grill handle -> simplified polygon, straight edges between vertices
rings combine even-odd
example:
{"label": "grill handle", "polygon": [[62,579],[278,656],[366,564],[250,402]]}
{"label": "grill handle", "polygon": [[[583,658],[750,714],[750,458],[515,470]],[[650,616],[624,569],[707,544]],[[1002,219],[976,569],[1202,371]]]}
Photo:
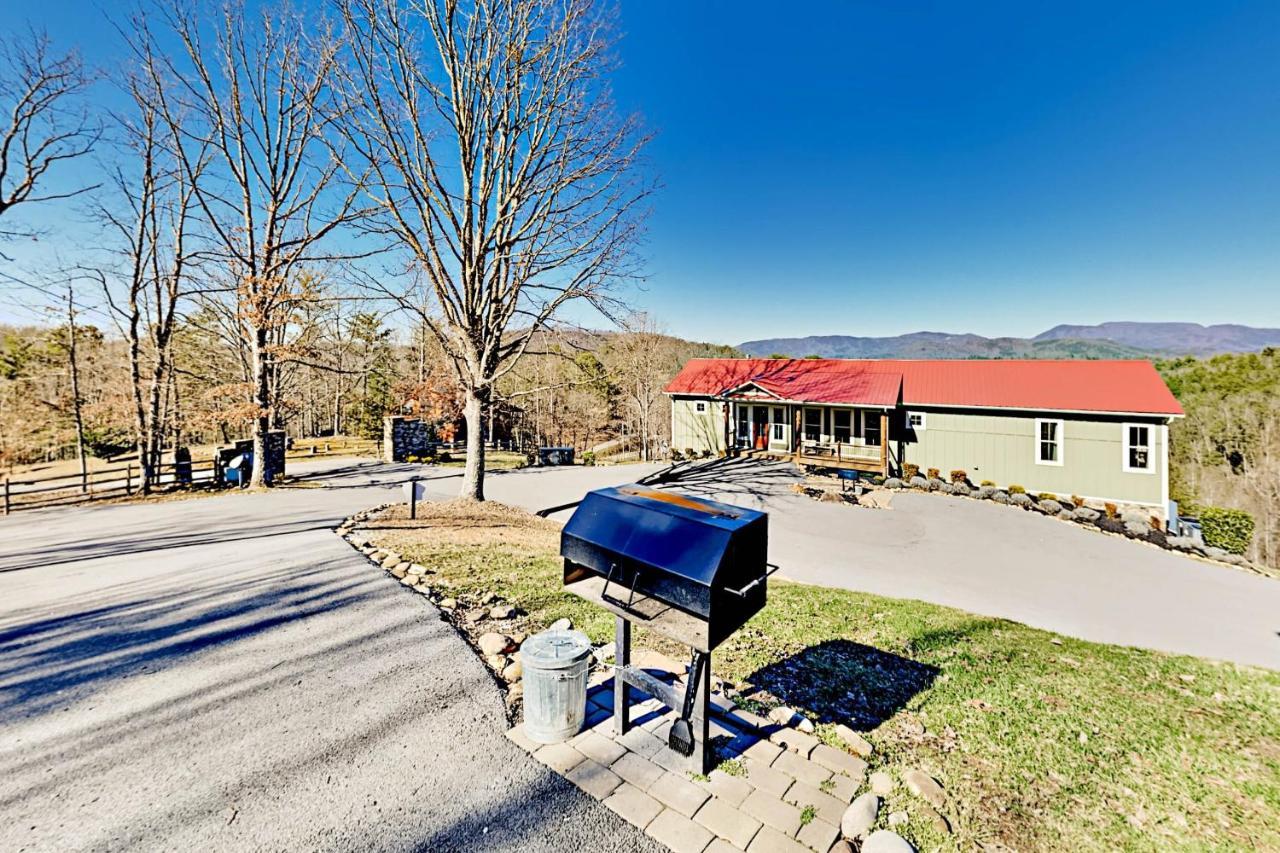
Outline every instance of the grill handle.
{"label": "grill handle", "polygon": [[769,570],[763,575],[753,580],[740,589],[733,589],[726,587],[724,591],[739,597],[745,598],[751,590],[765,582],[767,578],[778,571],[780,567],[774,564],[766,563]]}
{"label": "grill handle", "polygon": [[616,562],[611,562],[609,571],[606,576],[604,588],[601,593],[601,599],[629,613],[635,618],[646,621],[651,618],[634,609],[635,588],[623,586],[629,593],[626,601],[609,596],[608,592],[610,584],[613,580],[615,570],[619,570],[619,580],[622,576],[622,571]]}

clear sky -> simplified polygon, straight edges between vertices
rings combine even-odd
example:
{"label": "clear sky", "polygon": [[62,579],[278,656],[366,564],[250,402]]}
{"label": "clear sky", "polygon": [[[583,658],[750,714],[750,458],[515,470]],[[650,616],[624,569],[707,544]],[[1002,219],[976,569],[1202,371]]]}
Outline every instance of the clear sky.
{"label": "clear sky", "polygon": [[[735,343],[750,338],[815,334],[893,334],[921,329],[1030,336],[1060,322],[1154,319],[1280,326],[1280,2],[1067,4],[898,2],[730,3],[623,0],[621,62],[614,86],[622,106],[641,112],[658,135],[648,155],[660,183],[644,251],[651,277],[636,300],[677,335]],[[88,0],[10,0],[0,6],[0,29],[27,18],[61,40],[79,41],[95,61],[110,61],[115,34]]]}

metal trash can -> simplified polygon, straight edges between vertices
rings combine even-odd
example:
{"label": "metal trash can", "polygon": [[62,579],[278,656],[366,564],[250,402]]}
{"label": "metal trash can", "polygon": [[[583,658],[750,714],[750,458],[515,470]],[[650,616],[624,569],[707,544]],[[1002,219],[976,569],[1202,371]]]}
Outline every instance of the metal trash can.
{"label": "metal trash can", "polygon": [[527,736],[537,743],[557,743],[567,740],[579,732],[584,722],[587,684],[591,647],[589,639],[581,632],[570,630],[553,630],[533,635],[522,644],[520,654],[524,686],[524,725]]}

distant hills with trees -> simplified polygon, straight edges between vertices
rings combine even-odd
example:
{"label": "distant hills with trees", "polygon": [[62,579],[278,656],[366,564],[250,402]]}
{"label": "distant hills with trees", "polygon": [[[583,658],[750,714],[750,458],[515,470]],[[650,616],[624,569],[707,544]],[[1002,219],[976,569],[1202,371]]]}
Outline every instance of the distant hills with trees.
{"label": "distant hills with trees", "polygon": [[1206,326],[1194,323],[1136,322],[1109,322],[1096,325],[1059,325],[1030,338],[1008,337],[990,338],[974,334],[955,334],[925,331],[889,337],[865,337],[838,335],[753,340],[738,344],[738,349],[750,356],[763,357],[774,356],[844,358],[1051,358],[1110,359],[1168,357],[1183,355],[1208,356],[1225,353],[1256,351],[1268,346],[1280,346],[1280,329],[1259,328],[1230,324]]}

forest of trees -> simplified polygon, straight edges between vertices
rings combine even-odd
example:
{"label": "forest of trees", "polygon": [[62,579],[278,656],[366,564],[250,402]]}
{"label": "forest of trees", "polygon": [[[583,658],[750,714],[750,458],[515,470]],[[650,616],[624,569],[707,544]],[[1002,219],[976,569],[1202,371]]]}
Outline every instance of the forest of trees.
{"label": "forest of trees", "polygon": [[1173,421],[1170,431],[1171,455],[1171,497],[1179,502],[1183,513],[1194,515],[1200,506],[1219,506],[1247,511],[1256,524],[1250,556],[1255,562],[1272,567],[1280,566],[1280,350],[1269,348],[1259,353],[1216,356],[1208,359],[1184,358],[1162,361],[1156,365],[1184,409],[1187,417]]}

